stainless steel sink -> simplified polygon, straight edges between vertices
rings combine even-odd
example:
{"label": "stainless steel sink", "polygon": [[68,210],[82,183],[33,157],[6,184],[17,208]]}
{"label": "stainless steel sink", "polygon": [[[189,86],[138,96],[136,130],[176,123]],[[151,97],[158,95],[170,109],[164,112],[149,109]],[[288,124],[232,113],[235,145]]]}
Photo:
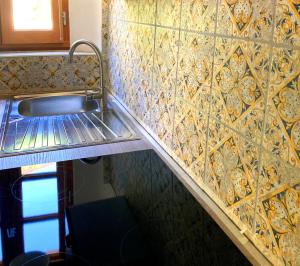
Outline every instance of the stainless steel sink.
{"label": "stainless steel sink", "polygon": [[73,114],[84,113],[95,111],[100,111],[99,106],[97,101],[92,99],[88,101],[84,95],[65,95],[63,96],[51,96],[41,97],[26,99],[20,101],[18,107],[18,113],[23,116],[32,117],[50,116],[59,115]]}
{"label": "stainless steel sink", "polygon": [[100,110],[100,99],[95,99],[87,100],[85,94],[75,94],[53,95],[34,96],[29,98],[16,97],[12,100],[7,102],[4,118],[1,124],[0,147],[0,152],[9,153],[24,153],[45,150],[53,150],[78,146],[92,145],[132,140],[137,139],[137,135],[131,129],[127,123],[121,119],[119,115],[112,109]]}

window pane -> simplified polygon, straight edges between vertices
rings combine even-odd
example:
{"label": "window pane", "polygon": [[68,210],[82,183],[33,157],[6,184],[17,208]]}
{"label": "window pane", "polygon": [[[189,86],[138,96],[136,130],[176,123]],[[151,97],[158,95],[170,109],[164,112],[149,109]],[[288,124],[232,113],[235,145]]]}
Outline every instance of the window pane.
{"label": "window pane", "polygon": [[52,9],[51,0],[13,0],[13,14],[14,30],[52,30],[53,26],[52,15]]}
{"label": "window pane", "polygon": [[59,225],[58,218],[54,220],[50,220],[38,222],[24,224],[24,244],[25,252],[36,251],[46,252],[55,251],[59,250]]}
{"label": "window pane", "polygon": [[23,213],[24,218],[54,213],[58,213],[58,198],[57,181],[57,177],[53,178],[48,178],[36,180],[23,181],[22,184]]}
{"label": "window pane", "polygon": [[24,175],[42,174],[45,173],[56,173],[57,170],[56,163],[49,163],[45,164],[41,164],[37,165],[25,166],[21,168],[21,174]]}

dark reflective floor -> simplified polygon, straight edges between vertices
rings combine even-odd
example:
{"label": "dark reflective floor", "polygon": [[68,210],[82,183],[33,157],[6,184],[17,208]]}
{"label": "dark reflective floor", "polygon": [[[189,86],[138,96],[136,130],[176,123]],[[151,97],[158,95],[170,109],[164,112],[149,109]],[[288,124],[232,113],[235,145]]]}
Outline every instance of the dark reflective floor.
{"label": "dark reflective floor", "polygon": [[[82,256],[81,247],[76,241],[88,242],[85,245],[95,245],[102,240],[96,241],[92,237],[98,232],[97,227],[91,228],[92,219],[97,220],[98,211],[103,209],[97,202],[106,198],[114,197],[113,190],[102,182],[100,165],[85,166],[77,161],[77,167],[74,174],[73,168],[74,162],[68,162],[56,164],[9,170],[0,172],[0,209],[1,217],[0,260],[4,265],[8,265],[21,254],[37,251],[45,253],[50,259],[50,265],[102,265],[96,257],[92,259]],[[94,212],[90,218],[80,216],[89,208],[89,213]],[[41,254],[35,259],[31,259],[31,263],[35,262],[40,265]],[[74,232],[70,235],[70,222]],[[32,265],[23,262],[15,265]],[[91,210],[91,202],[97,203]],[[79,247],[79,255],[73,246]],[[80,230],[80,224],[83,220],[83,226]],[[92,235],[86,238],[90,231]],[[120,265],[116,263],[110,265]]]}
{"label": "dark reflective floor", "polygon": [[[1,237],[0,260],[5,266],[37,266],[48,265],[47,260],[51,265],[132,266],[148,266],[224,265],[237,266],[250,264],[232,242],[158,156],[152,151],[147,151],[103,157],[97,164],[87,165],[79,161],[65,162],[41,167],[17,169],[6,171],[0,171],[0,229]],[[37,250],[40,253],[29,253]]]}

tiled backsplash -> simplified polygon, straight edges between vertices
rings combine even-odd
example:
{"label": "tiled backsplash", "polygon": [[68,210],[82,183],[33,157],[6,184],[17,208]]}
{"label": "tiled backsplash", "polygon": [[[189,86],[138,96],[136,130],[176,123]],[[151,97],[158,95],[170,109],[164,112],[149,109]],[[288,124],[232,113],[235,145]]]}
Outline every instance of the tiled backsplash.
{"label": "tiled backsplash", "polygon": [[265,256],[275,264],[300,265],[300,72],[300,3],[295,0],[230,0],[105,0],[103,4],[103,41],[108,67],[108,79],[112,91],[173,157],[228,215],[239,227],[248,229],[250,237]]}
{"label": "tiled backsplash", "polygon": [[77,89],[91,89],[96,88],[99,84],[99,80],[100,76],[98,68],[98,63],[95,56],[91,55],[79,55],[74,57],[74,64],[68,64],[68,57],[63,55],[39,56],[19,56],[0,57],[0,95],[16,95],[24,93],[38,93],[52,91],[61,91]]}

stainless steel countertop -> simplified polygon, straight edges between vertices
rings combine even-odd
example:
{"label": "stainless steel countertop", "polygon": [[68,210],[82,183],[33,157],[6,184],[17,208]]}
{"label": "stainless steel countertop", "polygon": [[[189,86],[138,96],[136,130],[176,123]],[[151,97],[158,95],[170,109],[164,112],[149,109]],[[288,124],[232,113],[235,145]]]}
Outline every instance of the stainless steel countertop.
{"label": "stainless steel countertop", "polygon": [[137,137],[134,133],[117,115],[112,109],[104,112],[90,112],[86,113],[41,117],[25,117],[18,114],[18,105],[19,101],[13,101],[9,100],[7,104],[4,118],[1,127],[3,133],[1,141],[1,152],[5,153],[36,152],[34,151],[64,148],[75,146],[89,145],[135,139]]}
{"label": "stainless steel countertop", "polygon": [[[86,113],[38,117],[29,117],[21,116],[18,112],[18,108],[19,100],[1,100],[3,113],[0,131],[0,170],[29,164],[42,163],[48,161],[47,154],[52,161],[59,161],[111,154],[136,150],[148,149],[139,136],[134,131],[122,116],[110,106],[106,112],[86,112]],[[14,158],[14,160],[20,160],[20,162],[10,161],[10,163],[4,162],[3,159],[9,157]],[[64,151],[64,153],[55,153],[59,155],[55,158],[54,153],[49,156],[50,151]],[[30,158],[36,158],[34,159],[26,160],[26,155],[36,155]],[[70,149],[74,149],[75,154],[71,152],[65,152]],[[44,159],[36,161],[40,157]],[[116,145],[107,146],[114,143]],[[87,147],[85,150],[79,149]],[[129,141],[132,145],[128,144]]]}

